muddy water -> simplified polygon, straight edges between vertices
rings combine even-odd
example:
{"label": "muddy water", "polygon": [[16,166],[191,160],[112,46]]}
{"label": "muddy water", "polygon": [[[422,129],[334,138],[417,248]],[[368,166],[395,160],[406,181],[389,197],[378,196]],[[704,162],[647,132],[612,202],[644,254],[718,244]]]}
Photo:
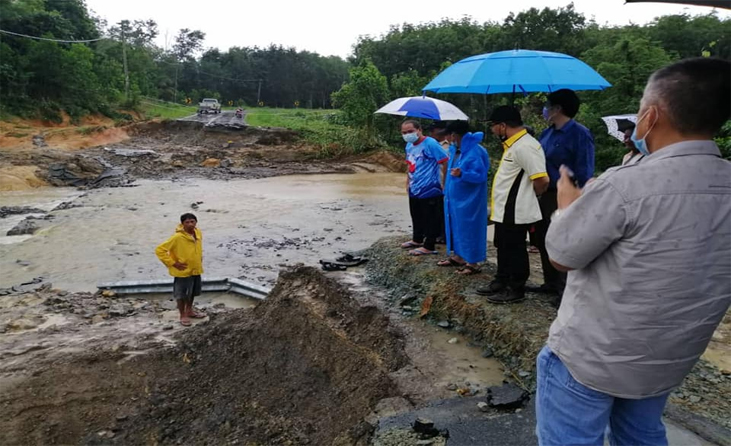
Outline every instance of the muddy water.
{"label": "muddy water", "polygon": [[[343,251],[363,249],[382,236],[408,230],[410,224],[402,174],[351,174],[278,177],[258,180],[217,181],[207,180],[163,181],[139,181],[139,187],[93,190],[73,202],[80,207],[53,212],[55,218],[33,237],[0,237],[0,287],[7,287],[42,276],[57,287],[73,291],[93,291],[99,282],[164,278],[168,273],[154,255],[154,247],[171,235],[182,212],[195,212],[204,235],[204,265],[207,276],[240,277],[255,282],[272,285],[281,266],[297,263],[316,264],[320,258],[333,258]],[[73,191],[49,188],[35,191],[31,194],[8,192],[0,195],[0,205],[44,206],[49,209],[73,195]],[[31,263],[25,267],[17,261]],[[193,210],[191,203],[200,203]]]}

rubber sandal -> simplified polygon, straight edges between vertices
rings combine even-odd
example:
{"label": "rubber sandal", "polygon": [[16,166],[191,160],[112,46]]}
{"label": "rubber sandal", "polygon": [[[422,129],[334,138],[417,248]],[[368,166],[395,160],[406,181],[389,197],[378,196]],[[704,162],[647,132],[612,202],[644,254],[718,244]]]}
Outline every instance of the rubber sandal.
{"label": "rubber sandal", "polygon": [[401,243],[401,248],[403,249],[407,249],[418,248],[423,246],[422,244],[416,243],[412,241],[409,241],[402,244]]}
{"label": "rubber sandal", "polygon": [[437,266],[442,267],[461,267],[465,266],[465,263],[462,263],[457,261],[451,257],[448,258],[441,261],[437,262]]}
{"label": "rubber sandal", "polygon": [[408,252],[408,255],[413,256],[418,256],[437,255],[439,251],[430,251],[426,252],[416,249]]}
{"label": "rubber sandal", "polygon": [[472,266],[470,265],[464,265],[464,266],[456,271],[456,273],[465,276],[473,275],[481,273],[481,268]]}
{"label": "rubber sandal", "polygon": [[192,325],[192,322],[189,320],[180,320],[180,324],[187,327]]}
{"label": "rubber sandal", "polygon": [[207,317],[207,315],[199,312],[194,312],[188,316],[189,318],[200,319]]}
{"label": "rubber sandal", "polygon": [[321,260],[320,263],[323,270],[328,272],[339,271],[343,271],[347,270],[347,266],[343,265],[339,265],[335,263],[330,262]]}

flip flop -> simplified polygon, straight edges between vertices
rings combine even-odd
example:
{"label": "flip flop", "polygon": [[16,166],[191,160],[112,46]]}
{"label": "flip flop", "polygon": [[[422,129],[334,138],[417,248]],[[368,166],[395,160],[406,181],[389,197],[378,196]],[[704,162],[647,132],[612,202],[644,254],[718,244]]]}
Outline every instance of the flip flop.
{"label": "flip flop", "polygon": [[417,248],[422,247],[422,244],[416,243],[412,241],[409,241],[402,244],[401,243],[401,247],[402,249],[406,249]]}
{"label": "flip flop", "polygon": [[188,315],[189,318],[200,319],[207,317],[207,315],[202,313],[196,312],[194,311],[192,314]]}
{"label": "flip flop", "polygon": [[463,263],[457,261],[451,257],[448,258],[441,261],[437,262],[437,266],[442,267],[462,267],[466,265],[467,264]]}
{"label": "flip flop", "polygon": [[412,256],[416,256],[437,255],[439,251],[428,251],[426,252],[416,249],[408,252],[408,255]]}
{"label": "flip flop", "polygon": [[466,276],[478,274],[481,272],[481,268],[472,266],[470,265],[464,265],[463,267],[458,269],[455,273]]}
{"label": "flip flop", "polygon": [[338,264],[327,261],[321,260],[320,263],[323,270],[326,271],[330,272],[335,271],[343,271],[347,270],[347,266],[343,265],[338,265]]}
{"label": "flip flop", "polygon": [[193,323],[189,320],[180,320],[180,324],[183,326],[191,326],[192,324]]}

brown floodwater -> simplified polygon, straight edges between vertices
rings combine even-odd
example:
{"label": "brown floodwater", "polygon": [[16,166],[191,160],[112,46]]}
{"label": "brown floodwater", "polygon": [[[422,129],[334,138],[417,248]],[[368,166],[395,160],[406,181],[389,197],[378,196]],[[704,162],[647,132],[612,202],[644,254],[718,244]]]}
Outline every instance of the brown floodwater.
{"label": "brown floodwater", "polygon": [[[138,187],[91,190],[83,196],[73,189],[44,188],[28,192],[5,192],[0,195],[0,206],[21,205],[50,210],[61,202],[73,199],[74,208],[52,212],[55,217],[33,236],[0,237],[0,287],[9,287],[41,276],[56,287],[74,291],[94,291],[99,282],[167,278],[167,270],[154,255],[155,246],[171,235],[183,212],[196,213],[203,234],[205,275],[219,277],[241,277],[250,281],[272,285],[281,266],[299,263],[316,265],[319,259],[337,257],[341,252],[363,249],[384,235],[408,231],[410,221],[403,174],[365,174],[286,176],[255,180],[218,181],[199,179],[180,181],[138,181]],[[2,235],[22,218],[1,219]]]}

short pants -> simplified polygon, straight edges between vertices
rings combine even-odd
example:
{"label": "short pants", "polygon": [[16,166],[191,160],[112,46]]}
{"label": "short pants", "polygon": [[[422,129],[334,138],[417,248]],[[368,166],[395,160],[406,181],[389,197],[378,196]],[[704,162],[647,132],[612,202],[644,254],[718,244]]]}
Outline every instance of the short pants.
{"label": "short pants", "polygon": [[194,297],[201,294],[201,275],[193,275],[195,276],[183,277],[174,277],[173,293],[175,300],[193,300]]}

